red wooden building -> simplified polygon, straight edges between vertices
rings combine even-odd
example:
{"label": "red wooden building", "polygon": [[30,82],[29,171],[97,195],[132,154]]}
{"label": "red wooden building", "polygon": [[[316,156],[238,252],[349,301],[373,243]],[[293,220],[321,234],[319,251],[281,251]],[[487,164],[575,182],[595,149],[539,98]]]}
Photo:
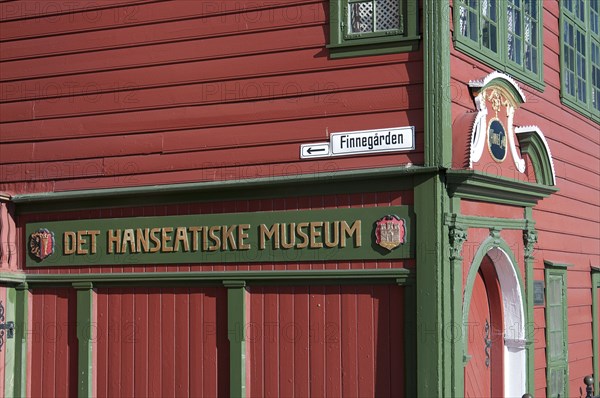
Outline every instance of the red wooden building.
{"label": "red wooden building", "polygon": [[0,390],[4,396],[246,396],[250,397],[497,396],[585,396],[585,375],[599,378],[600,252],[600,9],[598,0],[421,0],[185,1],[139,0],[67,1],[0,1],[0,364]]}

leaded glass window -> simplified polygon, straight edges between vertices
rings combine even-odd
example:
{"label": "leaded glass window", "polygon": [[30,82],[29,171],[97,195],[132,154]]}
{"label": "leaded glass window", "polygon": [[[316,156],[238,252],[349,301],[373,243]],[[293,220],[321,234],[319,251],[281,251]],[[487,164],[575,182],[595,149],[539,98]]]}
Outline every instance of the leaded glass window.
{"label": "leaded glass window", "polygon": [[561,5],[562,24],[561,29],[561,97],[566,104],[600,121],[600,55],[599,0],[562,0]]}
{"label": "leaded glass window", "polygon": [[541,49],[541,0],[457,0],[455,10],[455,44],[457,48],[466,52],[483,62],[517,77],[539,88],[543,87]]}
{"label": "leaded glass window", "polygon": [[330,0],[330,42],[328,46],[332,57],[340,57],[410,51],[417,49],[419,37],[418,28],[418,0]]}

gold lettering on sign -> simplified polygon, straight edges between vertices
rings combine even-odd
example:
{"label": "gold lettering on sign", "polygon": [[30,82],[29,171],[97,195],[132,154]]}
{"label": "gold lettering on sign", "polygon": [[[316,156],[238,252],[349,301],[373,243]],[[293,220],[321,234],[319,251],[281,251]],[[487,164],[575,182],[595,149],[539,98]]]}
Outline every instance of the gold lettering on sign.
{"label": "gold lettering on sign", "polygon": [[192,232],[192,251],[198,251],[198,232],[202,229],[201,227],[193,226],[191,227],[189,227],[188,230]]}
{"label": "gold lettering on sign", "polygon": [[138,228],[136,232],[137,251],[141,252],[146,253],[149,251],[149,232],[150,232],[149,228],[143,228],[145,229]]}
{"label": "gold lettering on sign", "polygon": [[107,232],[107,243],[108,253],[115,253],[115,245],[116,247],[116,251],[118,254],[120,249],[121,235],[121,229],[117,229],[116,231],[109,229]]}
{"label": "gold lettering on sign", "polygon": [[175,238],[174,249],[175,252],[179,251],[180,243],[183,243],[183,250],[185,251],[189,251],[189,242],[187,232],[185,227],[178,227],[176,230]]}
{"label": "gold lettering on sign", "polygon": [[154,247],[150,248],[150,253],[155,253],[160,251],[161,249],[161,241],[157,235],[161,230],[160,228],[152,228],[150,231],[150,240],[154,243]]}
{"label": "gold lettering on sign", "polygon": [[120,253],[126,253],[127,251],[127,245],[129,245],[130,254],[131,253],[135,253],[137,252],[136,248],[135,235],[133,229],[125,229],[123,233],[122,239],[122,243]]}
{"label": "gold lettering on sign", "polygon": [[172,238],[169,234],[174,231],[172,227],[164,227],[166,228],[162,228],[161,240],[162,246],[161,252],[171,252],[173,251],[173,247],[169,245],[169,241],[170,243]]}
{"label": "gold lettering on sign", "polygon": [[323,246],[322,242],[317,242],[317,238],[321,236],[321,231],[316,229],[318,228],[316,227],[322,227],[323,223],[324,222],[311,222],[309,232],[310,230],[310,247],[311,249],[318,248],[322,248]]}
{"label": "gold lettering on sign", "polygon": [[268,228],[265,224],[259,224],[259,249],[264,250],[266,246],[266,239],[270,240],[274,238],[273,247],[275,249],[279,249],[280,245],[279,244],[279,224],[277,223]]}
{"label": "gold lettering on sign", "polygon": [[245,243],[244,240],[248,238],[248,232],[247,232],[250,228],[250,224],[240,224],[238,227],[238,246],[239,250],[249,250],[251,249],[251,245],[249,243]]}
{"label": "gold lettering on sign", "polygon": [[354,236],[354,247],[361,247],[362,244],[361,239],[361,220],[357,220],[352,224],[351,228],[346,221],[341,221],[341,229],[342,235],[341,246],[342,248],[346,247],[346,237],[350,238]]}
{"label": "gold lettering on sign", "polygon": [[296,231],[300,239],[299,242],[296,247],[299,249],[303,249],[309,246],[309,237],[307,233],[302,229],[308,229],[310,223],[306,222],[301,222],[297,224],[297,226]]}
{"label": "gold lettering on sign", "polygon": [[76,249],[76,236],[75,232],[69,231],[68,231],[64,233],[63,240],[63,253],[66,255],[70,255],[75,253]]}

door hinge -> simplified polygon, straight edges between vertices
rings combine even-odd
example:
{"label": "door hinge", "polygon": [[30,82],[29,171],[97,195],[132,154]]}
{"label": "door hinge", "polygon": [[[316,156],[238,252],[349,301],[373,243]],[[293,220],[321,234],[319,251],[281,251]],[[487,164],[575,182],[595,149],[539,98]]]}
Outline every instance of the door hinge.
{"label": "door hinge", "polygon": [[5,310],[2,301],[0,301],[0,351],[2,351],[2,346],[4,345],[4,341],[5,333],[7,339],[12,339],[14,336],[14,323],[15,322],[11,321],[4,323],[5,318],[4,313]]}

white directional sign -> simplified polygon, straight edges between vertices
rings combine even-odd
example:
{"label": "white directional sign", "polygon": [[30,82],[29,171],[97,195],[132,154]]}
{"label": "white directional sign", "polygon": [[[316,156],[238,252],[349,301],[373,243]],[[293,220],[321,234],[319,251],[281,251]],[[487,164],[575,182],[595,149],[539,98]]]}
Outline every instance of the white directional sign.
{"label": "white directional sign", "polygon": [[332,156],[359,154],[396,151],[406,151],[415,149],[414,128],[412,125],[407,127],[401,127],[385,129],[370,130],[347,132],[334,133],[330,136]]}
{"label": "white directional sign", "polygon": [[301,145],[300,155],[301,159],[308,158],[327,157],[331,155],[330,150],[330,143],[326,142],[321,143],[305,144]]}

